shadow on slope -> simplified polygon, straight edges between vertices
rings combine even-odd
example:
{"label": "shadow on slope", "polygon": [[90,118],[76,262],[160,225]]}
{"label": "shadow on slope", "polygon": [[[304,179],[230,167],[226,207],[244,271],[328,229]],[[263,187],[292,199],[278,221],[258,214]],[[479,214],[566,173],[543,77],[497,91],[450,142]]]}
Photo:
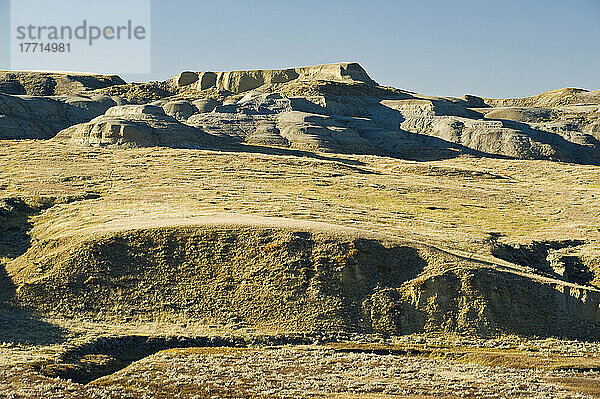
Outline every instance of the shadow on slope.
{"label": "shadow on slope", "polygon": [[253,336],[245,338],[240,337],[168,336],[144,336],[138,335],[101,337],[70,349],[62,354],[58,362],[44,361],[30,364],[29,367],[43,375],[54,378],[68,379],[78,383],[85,384],[99,378],[116,372],[141,359],[163,350],[179,348],[246,348],[250,346],[309,345],[317,341],[331,340],[312,334],[297,335]]}
{"label": "shadow on slope", "polygon": [[[370,153],[366,153],[361,155],[375,155],[414,161],[433,161],[456,158],[462,154],[469,154],[475,156],[483,156],[493,158],[509,158],[504,156],[480,152],[461,145],[452,143],[435,137],[418,135],[406,132],[413,139],[415,144],[423,143],[423,145],[410,147],[402,150],[386,151],[382,149],[377,149]],[[354,160],[338,156],[335,152],[328,153],[323,152],[319,153],[306,150],[251,144],[239,143],[241,144],[231,144],[214,150],[221,150],[284,156],[303,157],[326,161],[339,162],[348,165],[361,166],[366,164],[358,160]],[[360,173],[374,173],[363,169],[355,169]]]}
{"label": "shadow on slope", "polygon": [[49,345],[59,343],[64,341],[64,330],[56,325],[47,322],[43,320],[36,314],[25,309],[14,306],[11,301],[15,295],[16,289],[10,277],[0,262],[0,343],[10,343],[18,345]]}
{"label": "shadow on slope", "polygon": [[[316,153],[308,151],[279,147],[274,147],[250,144],[243,144],[230,144],[221,149],[234,152],[241,152],[283,156],[300,157],[304,157],[324,161],[339,162],[347,165],[358,166],[363,166],[366,164],[360,161],[336,156],[336,154],[332,154]],[[364,169],[356,168],[359,173],[374,173]]]}
{"label": "shadow on slope", "polygon": [[37,199],[27,202],[19,198],[6,198],[0,201],[0,342],[10,342],[14,344],[47,345],[62,342],[63,338],[63,329],[44,321],[34,313],[14,305],[13,300],[16,294],[16,288],[11,278],[6,271],[4,263],[22,255],[28,250],[31,244],[29,233],[32,227],[30,217],[53,205],[53,199]]}
{"label": "shadow on slope", "polygon": [[485,337],[509,334],[529,337],[560,338],[593,341],[600,339],[600,322],[596,311],[600,305],[600,292],[550,279],[538,279],[488,268],[474,269],[456,269],[406,284],[403,288],[382,290],[373,296],[371,304],[373,310],[377,312],[378,330],[391,334],[407,334],[429,332],[466,333]]}
{"label": "shadow on slope", "polygon": [[534,274],[528,274],[454,255],[426,246],[338,233],[277,222],[273,225],[231,219],[176,225],[154,226],[115,231],[74,241],[67,237],[49,247],[60,248],[49,256],[47,246],[33,247],[11,267],[27,276],[31,259],[44,259],[44,275],[21,285],[15,300],[31,309],[62,312],[66,315],[134,319],[184,320],[242,328],[248,327],[286,332],[295,331],[337,333],[381,333],[393,335],[429,332],[457,333],[490,336],[509,333],[525,336],[558,337],[593,340],[600,338],[600,322],[597,310],[600,305],[600,291]]}
{"label": "shadow on slope", "polygon": [[[519,131],[523,134],[540,143],[550,145],[563,153],[561,161],[584,165],[600,165],[600,141],[591,135],[584,135],[587,145],[567,140],[560,134],[533,128],[528,124],[512,120],[502,119],[495,119],[502,122],[505,126]],[[573,132],[572,133],[578,134],[581,132]]]}
{"label": "shadow on slope", "polygon": [[[65,247],[63,254],[53,254],[53,263],[40,266],[47,271],[43,277],[24,284],[17,294],[19,303],[41,311],[53,310],[75,315],[96,315],[100,312],[116,317],[203,320],[209,323],[255,326],[269,326],[289,331],[369,331],[370,319],[363,314],[362,304],[374,291],[383,287],[397,287],[422,272],[428,263],[416,248],[400,245],[387,246],[375,240],[338,238],[315,232],[268,228],[193,225],[187,226],[124,231],[78,243],[76,247]],[[41,254],[32,249],[27,256],[41,258]]]}
{"label": "shadow on slope", "polygon": [[[437,137],[405,131],[399,127],[405,119],[401,112],[373,101],[358,106],[344,96],[327,98],[327,104],[322,106],[300,98],[294,98],[294,110],[280,114],[296,114],[285,118],[285,122],[278,122],[277,126],[273,125],[271,134],[280,136],[283,129],[288,131],[286,137],[290,136],[296,137],[291,141],[282,138],[283,142],[287,142],[290,146],[278,146],[257,142],[247,142],[248,137],[226,136],[233,150],[248,152],[301,157],[309,157],[322,160],[331,160],[346,163],[361,164],[357,161],[341,157],[340,154],[359,155],[375,155],[417,161],[429,161],[451,159],[464,154],[481,157],[504,158],[508,157],[475,150],[458,143],[453,143]],[[241,108],[242,114],[255,115],[261,112]],[[223,150],[229,148],[227,142],[221,142]],[[197,130],[204,131],[204,127],[198,126]],[[317,154],[312,146],[317,146]],[[205,133],[211,133],[210,128]]]}
{"label": "shadow on slope", "polygon": [[536,241],[523,245],[511,245],[492,240],[491,254],[496,257],[513,263],[532,268],[541,273],[557,279],[583,285],[589,285],[594,278],[594,274],[578,255],[577,257],[569,252],[577,247],[585,244],[585,241],[577,240],[551,241]]}
{"label": "shadow on slope", "polygon": [[27,204],[23,200],[16,198],[6,198],[0,202],[0,258],[6,257],[12,259],[24,254],[30,246],[30,238],[28,234],[32,227],[29,217],[39,212],[38,210]]}

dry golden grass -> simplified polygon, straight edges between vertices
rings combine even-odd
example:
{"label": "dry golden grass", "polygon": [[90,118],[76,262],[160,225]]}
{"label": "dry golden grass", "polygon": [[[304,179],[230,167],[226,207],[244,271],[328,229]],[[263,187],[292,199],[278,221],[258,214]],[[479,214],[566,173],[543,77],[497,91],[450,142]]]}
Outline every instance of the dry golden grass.
{"label": "dry golden grass", "polygon": [[553,383],[572,391],[594,398],[600,398],[600,378],[580,377],[560,377],[548,379],[549,382]]}
{"label": "dry golden grass", "polygon": [[570,356],[542,353],[535,351],[526,351],[519,349],[505,349],[485,348],[470,346],[450,346],[413,345],[337,343],[328,345],[335,350],[350,353],[366,353],[406,355],[437,359],[443,359],[466,363],[471,363],[489,367],[501,367],[523,369],[564,370],[587,371],[600,371],[600,353],[596,356],[589,354],[585,356]]}
{"label": "dry golden grass", "polygon": [[0,181],[3,196],[26,195],[58,195],[91,192],[100,193],[102,199],[53,210],[48,216],[64,219],[60,229],[74,229],[134,215],[142,217],[160,217],[165,214],[190,216],[226,212],[322,221],[427,241],[443,247],[485,254],[487,232],[498,232],[515,241],[566,239],[598,240],[600,190],[597,185],[598,167],[564,164],[542,161],[503,160],[463,157],[441,161],[418,162],[379,157],[324,154],[300,156],[290,150],[282,155],[263,153],[235,153],[159,148],[133,149],[104,149],[68,146],[40,141],[0,142],[0,159],[5,166]]}
{"label": "dry golden grass", "polygon": [[[164,394],[168,393],[185,397],[204,394],[216,397],[264,397],[341,398],[365,397],[372,398],[407,397],[424,398],[485,397],[540,398],[548,397],[569,398],[578,393],[586,394],[583,380],[579,386],[571,385],[567,386],[564,381],[578,378],[578,373],[534,368],[525,372],[511,367],[496,366],[492,367],[471,363],[458,362],[445,358],[397,355],[392,356],[369,353],[341,353],[317,346],[307,347],[287,347],[241,351],[202,350],[192,349],[161,352],[135,363],[123,370],[93,382],[93,386],[102,388],[115,387],[135,396],[144,390]],[[584,377],[589,386],[593,384],[599,373]],[[146,376],[144,383],[139,380],[140,376]],[[163,376],[170,376],[166,382]]]}
{"label": "dry golden grass", "polygon": [[[0,197],[27,197],[31,204],[43,204],[48,197],[75,196],[92,193],[98,198],[59,204],[27,220],[33,225],[29,235],[35,245],[67,240],[74,248],[83,237],[134,227],[154,227],[172,219],[178,223],[205,217],[276,217],[313,222],[323,222],[343,228],[421,241],[434,246],[502,264],[490,256],[489,233],[500,233],[507,242],[577,239],[587,242],[578,250],[589,266],[600,270],[598,245],[600,220],[600,167],[545,162],[460,157],[453,159],[418,162],[383,157],[301,153],[292,151],[248,147],[248,152],[223,152],[158,148],[128,149],[79,147],[41,141],[5,141],[0,143]],[[285,357],[269,357],[266,350],[222,348],[174,349],[151,356],[87,386],[46,378],[21,368],[24,363],[54,360],[68,345],[78,345],[100,336],[135,334],[228,335],[235,326],[188,325],[186,320],[136,320],[124,325],[114,321],[42,320],[33,315],[28,322],[0,314],[9,326],[2,331],[8,343],[0,346],[0,396],[14,394],[24,397],[51,397],[48,392],[62,392],[64,397],[144,397],[140,392],[156,391],[155,397],[192,397],[202,385],[168,378],[161,372],[175,364],[194,377],[193,360],[204,368],[210,359],[271,359],[266,368],[277,366]],[[416,370],[430,371],[440,386],[486,393],[479,376],[492,385],[501,383],[497,373],[506,378],[508,384],[497,389],[508,397],[532,397],[527,384],[540,389],[538,397],[571,397],[578,392],[598,398],[598,372],[582,373],[600,367],[596,345],[581,351],[582,343],[563,344],[570,349],[563,352],[484,348],[478,345],[391,344],[382,347],[353,344],[344,348],[367,352],[350,355],[345,365],[351,374],[334,377],[336,392],[322,391],[314,396],[379,398],[392,397],[370,385],[358,393],[341,386],[350,378],[360,382],[361,376],[352,374],[354,362],[368,361],[362,370],[369,373],[368,362],[395,362],[400,370],[408,361]],[[457,397],[450,391],[440,392],[437,386],[424,386],[428,377],[413,378],[411,384],[396,387],[395,397]],[[329,355],[302,358],[308,374],[293,377],[298,380],[311,373],[311,365],[333,356],[338,361],[344,346],[318,347]],[[391,347],[409,354],[390,357],[367,353]],[[351,247],[335,259],[340,266],[355,255]],[[260,249],[266,254],[275,254],[280,249],[275,241]],[[30,331],[31,342],[18,341],[19,331]],[[239,327],[234,333],[254,335],[257,329]],[[232,396],[226,389],[215,389],[215,396]],[[234,373],[240,370],[217,365],[215,369]],[[380,384],[391,386],[399,380],[391,377]],[[13,260],[7,256],[0,261],[4,266]],[[520,391],[511,396],[513,381]],[[58,248],[47,248],[50,255],[58,253]],[[428,259],[432,265],[442,267],[436,259]],[[456,378],[463,378],[464,386],[456,385]],[[228,380],[215,377],[215,385]],[[90,357],[89,362],[99,362],[103,359]],[[276,332],[278,326],[264,326]],[[401,392],[407,385],[412,393]]]}

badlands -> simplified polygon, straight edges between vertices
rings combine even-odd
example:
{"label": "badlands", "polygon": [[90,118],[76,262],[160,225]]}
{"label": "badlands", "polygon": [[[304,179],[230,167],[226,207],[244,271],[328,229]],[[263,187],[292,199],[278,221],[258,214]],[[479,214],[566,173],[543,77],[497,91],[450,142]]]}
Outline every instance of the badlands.
{"label": "badlands", "polygon": [[163,82],[127,83],[117,76],[69,73],[0,71],[0,398],[162,398],[249,397],[282,398],[493,397],[600,398],[600,92],[566,87],[526,98],[494,99],[468,95],[458,98],[428,96],[378,84],[355,62],[274,70],[185,71]]}

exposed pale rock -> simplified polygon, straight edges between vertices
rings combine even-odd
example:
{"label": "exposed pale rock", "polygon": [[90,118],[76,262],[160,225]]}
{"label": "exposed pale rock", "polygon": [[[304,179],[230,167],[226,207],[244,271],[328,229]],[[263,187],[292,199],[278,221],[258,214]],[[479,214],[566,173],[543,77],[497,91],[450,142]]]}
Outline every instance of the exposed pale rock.
{"label": "exposed pale rock", "polygon": [[306,150],[314,150],[331,152],[370,153],[374,152],[374,147],[372,143],[361,137],[355,129],[349,128],[342,123],[328,116],[323,115],[311,114],[298,111],[290,111],[279,114],[277,121],[277,127],[281,132],[281,136],[288,140],[291,147]]}
{"label": "exposed pale rock", "polygon": [[68,96],[46,97],[0,95],[0,139],[45,139],[53,137],[57,132],[72,125],[90,120],[95,117],[102,114],[109,108],[117,104],[121,99],[104,96]]}
{"label": "exposed pale rock", "polygon": [[450,102],[440,100],[418,99],[401,99],[399,100],[382,100],[380,104],[391,109],[398,111],[405,117],[424,116],[433,116],[448,115],[468,117],[474,114],[463,107]]}
{"label": "exposed pale rock", "polygon": [[575,104],[600,104],[600,90],[590,91],[584,89],[570,88],[564,88],[549,91],[531,97],[508,99],[493,99],[485,98],[484,101],[486,105],[494,107],[554,107]]}
{"label": "exposed pale rock", "polygon": [[203,99],[199,99],[192,102],[193,106],[195,106],[199,113],[203,113],[212,112],[219,104],[220,106],[220,102],[214,99],[210,98],[207,98]]}
{"label": "exposed pale rock", "polygon": [[587,125],[583,128],[583,132],[587,134],[591,135],[598,139],[600,139],[600,123],[596,122]]}
{"label": "exposed pale rock", "polygon": [[255,131],[247,136],[246,142],[250,144],[272,146],[285,147],[289,147],[290,145],[289,141],[281,135],[281,134],[275,123],[272,121],[264,121],[259,123],[258,123]]}
{"label": "exposed pale rock", "polygon": [[241,112],[249,114],[273,114],[291,110],[291,101],[277,93],[264,93],[256,91],[249,91],[243,98],[236,102],[237,107],[236,108]]}
{"label": "exposed pale rock", "polygon": [[167,99],[160,99],[148,103],[148,105],[156,106],[161,107],[169,102],[171,102]]}
{"label": "exposed pale rock", "polygon": [[401,125],[402,129],[416,133],[437,137],[449,143],[453,143],[481,153],[494,154],[520,158],[548,158],[558,160],[564,159],[565,155],[558,147],[541,141],[537,132],[533,131],[527,132],[505,127],[502,121],[486,120],[478,120],[449,116],[431,117],[407,118]]}
{"label": "exposed pale rock", "polygon": [[372,85],[376,84],[358,63],[336,63],[284,69],[247,70],[220,72],[183,72],[170,80],[176,87],[182,87],[198,81],[197,86],[198,91],[214,87],[234,93],[241,93],[265,85],[286,83],[295,80],[314,80],[344,82],[349,83],[360,82]]}
{"label": "exposed pale rock", "polygon": [[229,98],[225,100],[224,100],[222,105],[226,106],[229,105],[236,105],[238,100],[234,98]]}
{"label": "exposed pale rock", "polygon": [[504,119],[527,123],[537,123],[551,120],[557,118],[557,111],[553,109],[549,108],[531,107],[527,108],[521,107],[503,107],[501,108],[493,108],[478,110],[484,114],[486,118],[493,119]]}
{"label": "exposed pale rock", "polygon": [[105,116],[142,116],[140,117],[149,116],[156,116],[161,117],[166,115],[160,107],[148,105],[124,105],[122,106],[117,106],[109,108],[105,113]]}
{"label": "exposed pale rock", "polygon": [[[431,97],[380,86],[357,63],[336,63],[295,68],[216,72],[184,71],[168,81],[119,85],[103,75],[76,75],[40,73],[26,73],[0,81],[0,89],[18,92],[22,81],[31,80],[31,87],[38,92],[49,92],[60,83],[62,88],[78,90],[96,85],[113,85],[96,91],[120,95],[131,103],[156,105],[164,108],[167,114],[191,126],[203,129],[212,134],[240,142],[250,142],[314,150],[353,153],[373,153],[399,156],[431,149],[487,155],[600,164],[600,91],[591,92],[580,89],[561,89],[522,99],[495,100],[469,95],[459,98]],[[85,99],[40,100],[40,111],[30,110],[19,112],[17,104],[4,105],[1,138],[46,138],[74,123],[89,121],[113,105],[122,105],[124,101],[117,97],[98,99],[89,96]],[[38,100],[21,100],[28,104]],[[57,105],[49,101],[60,101],[62,105]]]}
{"label": "exposed pale rock", "polygon": [[212,135],[229,139],[239,142],[244,142],[248,136],[254,132],[260,122],[270,120],[269,117],[261,115],[248,115],[243,113],[227,112],[229,113],[215,112],[211,112],[192,115],[186,122],[189,125],[199,128],[203,131]]}
{"label": "exposed pale rock", "polygon": [[35,95],[40,96],[63,95],[70,95],[80,93],[85,91],[103,88],[115,85],[126,84],[119,76],[115,75],[86,74],[82,73],[35,72],[29,71],[0,71],[0,93],[19,95]]}
{"label": "exposed pale rock", "polygon": [[181,87],[189,85],[198,81],[199,76],[197,72],[184,71],[179,74],[175,77],[173,78],[173,82],[176,86],[177,87]]}
{"label": "exposed pale rock", "polygon": [[217,74],[213,72],[209,72],[207,71],[205,72],[201,72],[198,74],[198,78],[197,89],[200,90],[204,90],[215,87],[216,86],[217,78]]}
{"label": "exposed pale rock", "polygon": [[226,90],[235,93],[240,93],[257,88],[265,84],[278,83],[284,83],[292,80],[298,78],[298,74],[292,69],[288,69],[286,70],[258,70],[222,72],[218,74],[216,84],[219,89]]}
{"label": "exposed pale rock", "polygon": [[361,82],[373,85],[377,83],[370,78],[366,71],[357,63],[349,63],[336,63],[319,65],[296,68],[294,69],[301,79],[311,80],[339,81],[344,82]]}
{"label": "exposed pale rock", "polygon": [[188,119],[192,115],[198,112],[197,108],[193,106],[190,102],[183,100],[176,101],[172,101],[165,103],[162,107],[166,114],[171,116],[175,118],[180,121],[184,121]]}
{"label": "exposed pale rock", "polygon": [[164,146],[190,148],[202,148],[214,146],[217,142],[216,138],[206,134],[199,130],[181,123],[166,114],[162,108],[149,105],[126,105],[109,108],[106,113],[86,123],[76,125],[62,131],[56,136],[56,140],[65,141],[87,145],[108,145],[151,146]]}

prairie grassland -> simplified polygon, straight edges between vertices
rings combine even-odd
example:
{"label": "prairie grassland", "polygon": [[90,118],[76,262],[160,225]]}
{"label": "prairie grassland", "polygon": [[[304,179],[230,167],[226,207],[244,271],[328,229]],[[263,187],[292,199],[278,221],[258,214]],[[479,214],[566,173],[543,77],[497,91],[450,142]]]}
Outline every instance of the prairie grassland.
{"label": "prairie grassland", "polygon": [[99,199],[57,208],[39,218],[60,218],[65,229],[95,224],[133,215],[160,218],[163,214],[191,216],[220,213],[238,213],[320,221],[421,240],[445,248],[485,254],[488,233],[498,233],[513,241],[580,239],[588,241],[598,241],[600,193],[597,183],[600,174],[598,167],[540,161],[507,160],[465,157],[436,161],[420,162],[370,156],[297,153],[293,151],[227,152],[159,148],[121,149],[76,147],[41,141],[6,141],[0,144],[0,160],[3,165],[0,183],[3,197],[16,196],[70,195],[91,192],[101,195]]}
{"label": "prairie grassland", "polygon": [[[141,220],[150,226],[168,219],[184,220],[202,216],[237,215],[274,217],[317,222],[413,240],[501,264],[490,252],[494,237],[516,245],[533,241],[582,240],[576,251],[595,274],[590,284],[599,286],[600,168],[543,161],[526,161],[468,157],[422,162],[382,157],[310,153],[248,146],[231,152],[158,148],[129,149],[77,147],[42,141],[4,141],[0,143],[0,197],[25,199],[40,211],[26,216],[26,238],[36,245],[65,237],[72,241],[92,231],[121,226],[133,226]],[[131,362],[128,366],[85,385],[39,372],[31,365],[51,363],[63,367],[62,354],[103,337],[138,336],[249,336],[271,333],[246,326],[153,320],[124,322],[57,318],[0,307],[0,397],[19,398],[60,397],[68,398],[225,397],[446,397],[600,397],[600,348],[597,343],[512,337],[480,338],[420,335],[393,338],[350,336],[345,343],[231,349],[200,348],[159,351]],[[50,198],[86,198],[82,200],[65,200],[47,209],[43,204]],[[14,259],[14,254],[1,252],[0,264],[7,267]],[[10,277],[0,275],[0,284],[10,284]],[[83,358],[72,363],[83,368]]]}

